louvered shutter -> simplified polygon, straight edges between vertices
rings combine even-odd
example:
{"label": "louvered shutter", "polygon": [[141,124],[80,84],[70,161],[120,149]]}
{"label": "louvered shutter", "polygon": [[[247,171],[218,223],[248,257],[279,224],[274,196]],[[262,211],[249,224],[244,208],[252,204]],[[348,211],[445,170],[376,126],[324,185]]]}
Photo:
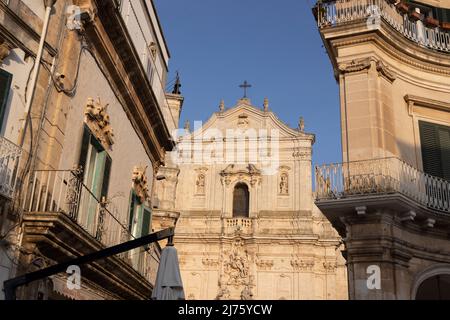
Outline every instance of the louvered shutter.
{"label": "louvered shutter", "polygon": [[12,76],[11,74],[5,71],[0,69],[0,130],[2,127],[3,121],[6,109],[8,99],[9,95]]}
{"label": "louvered shutter", "polygon": [[434,176],[450,180],[450,127],[440,125],[421,121],[419,121],[420,136],[422,153],[423,167],[424,172]]}

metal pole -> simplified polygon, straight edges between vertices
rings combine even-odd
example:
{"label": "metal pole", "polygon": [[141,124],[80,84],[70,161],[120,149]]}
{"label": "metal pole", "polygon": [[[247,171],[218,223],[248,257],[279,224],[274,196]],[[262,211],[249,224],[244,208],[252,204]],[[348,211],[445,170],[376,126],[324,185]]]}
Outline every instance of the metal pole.
{"label": "metal pole", "polygon": [[45,0],[44,3],[46,7],[44,22],[37,54],[34,65],[34,67],[31,78],[31,83],[28,94],[24,114],[25,118],[22,124],[22,128],[19,146],[23,147],[24,142],[25,138],[25,131],[27,130],[29,118],[28,114],[29,114],[33,100],[39,73],[41,59],[42,59],[44,49],[45,41],[48,29],[50,17],[53,6],[56,2],[56,0]]}
{"label": "metal pole", "polygon": [[174,229],[173,227],[155,233],[111,247],[83,256],[52,266],[8,280],[4,282],[5,300],[16,300],[16,288],[34,281],[45,278],[58,273],[66,271],[69,266],[76,265],[78,266],[109,257],[118,254],[162,240],[174,237]]}

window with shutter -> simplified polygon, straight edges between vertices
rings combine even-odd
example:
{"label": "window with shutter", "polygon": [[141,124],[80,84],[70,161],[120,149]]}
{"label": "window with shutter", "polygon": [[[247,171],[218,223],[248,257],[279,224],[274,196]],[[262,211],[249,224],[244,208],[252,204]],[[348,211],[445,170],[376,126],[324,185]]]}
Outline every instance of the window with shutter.
{"label": "window with shutter", "polygon": [[247,185],[243,183],[238,183],[235,187],[233,197],[233,217],[249,217],[249,191]]}
{"label": "window with shutter", "polygon": [[85,126],[83,134],[79,161],[79,165],[83,168],[83,172],[82,176],[83,182],[90,192],[84,192],[82,195],[80,205],[80,222],[90,231],[94,231],[93,229],[97,223],[96,219],[98,206],[98,202],[107,199],[108,190],[110,178],[112,160],[100,143],[91,133],[91,132],[87,126]]}
{"label": "window with shutter", "polygon": [[422,121],[419,121],[420,138],[421,142],[423,168],[424,172],[434,176],[450,180],[450,127]]}
{"label": "window with shutter", "polygon": [[0,70],[0,133],[3,129],[3,123],[5,116],[7,106],[7,102],[9,97],[10,88],[12,79],[12,74],[9,73],[1,69]]}

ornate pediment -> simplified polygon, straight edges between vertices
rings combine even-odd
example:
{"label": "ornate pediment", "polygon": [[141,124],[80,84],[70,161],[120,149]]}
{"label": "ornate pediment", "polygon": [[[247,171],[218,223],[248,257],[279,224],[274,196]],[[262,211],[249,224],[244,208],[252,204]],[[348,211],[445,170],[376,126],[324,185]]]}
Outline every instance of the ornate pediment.
{"label": "ornate pediment", "polygon": [[95,102],[93,98],[88,98],[88,100],[85,109],[85,121],[90,128],[93,133],[96,137],[102,144],[106,148],[111,147],[114,143],[114,134],[110,124],[110,118],[107,111],[108,104],[102,105],[99,97]]}
{"label": "ornate pediment", "polygon": [[220,174],[222,178],[222,183],[229,186],[233,182],[237,180],[248,180],[252,186],[256,185],[256,184],[261,182],[261,172],[254,164],[242,165],[230,164],[223,170],[222,170]]}

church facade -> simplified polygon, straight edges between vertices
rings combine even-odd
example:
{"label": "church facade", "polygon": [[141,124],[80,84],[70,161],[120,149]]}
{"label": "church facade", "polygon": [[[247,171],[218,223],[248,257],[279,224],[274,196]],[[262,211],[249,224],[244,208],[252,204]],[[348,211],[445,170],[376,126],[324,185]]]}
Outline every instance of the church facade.
{"label": "church facade", "polygon": [[187,299],[347,299],[347,279],[345,261],[341,254],[341,239],[313,202],[311,168],[312,145],[315,141],[315,135],[304,132],[304,121],[300,119],[298,129],[293,129],[281,122],[270,109],[266,98],[262,108],[253,106],[249,99],[243,97],[234,107],[226,109],[222,101],[218,110],[204,125],[196,124],[191,132],[188,124],[178,139],[177,150],[167,154],[167,166],[160,169],[153,212],[153,227],[162,229],[176,223],[175,245],[178,249],[181,270]]}

